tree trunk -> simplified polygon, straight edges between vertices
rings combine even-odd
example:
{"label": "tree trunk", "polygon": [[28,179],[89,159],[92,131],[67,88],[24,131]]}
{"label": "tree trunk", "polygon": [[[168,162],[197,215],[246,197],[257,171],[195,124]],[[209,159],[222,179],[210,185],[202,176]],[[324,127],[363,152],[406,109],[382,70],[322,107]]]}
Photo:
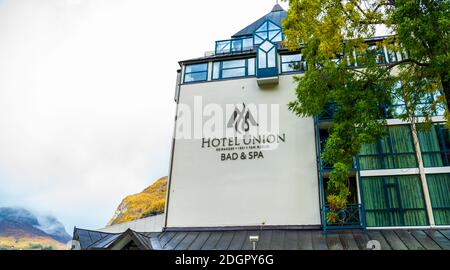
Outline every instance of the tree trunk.
{"label": "tree trunk", "polygon": [[428,221],[430,226],[435,226],[434,215],[428,185],[426,177],[425,170],[420,147],[419,142],[418,134],[415,121],[414,118],[416,117],[412,117],[413,119],[411,123],[411,128],[413,141],[415,149],[417,161],[418,161],[419,169],[419,174],[424,195],[425,204],[428,217]]}

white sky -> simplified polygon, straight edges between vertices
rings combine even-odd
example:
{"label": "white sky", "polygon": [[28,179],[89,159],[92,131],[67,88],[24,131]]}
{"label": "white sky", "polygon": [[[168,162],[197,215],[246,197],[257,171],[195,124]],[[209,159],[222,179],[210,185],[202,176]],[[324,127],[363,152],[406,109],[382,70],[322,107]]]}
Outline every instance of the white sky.
{"label": "white sky", "polygon": [[[225,39],[270,11],[276,0],[182,0],[162,1],[140,0],[0,0],[0,206],[21,206],[40,212],[52,214],[62,221],[70,234],[74,226],[95,229],[105,225],[122,199],[127,195],[139,192],[160,177],[168,174],[169,157],[175,106],[173,99],[178,61],[201,56],[207,51],[214,50],[214,40]],[[286,10],[287,4],[281,3]]]}

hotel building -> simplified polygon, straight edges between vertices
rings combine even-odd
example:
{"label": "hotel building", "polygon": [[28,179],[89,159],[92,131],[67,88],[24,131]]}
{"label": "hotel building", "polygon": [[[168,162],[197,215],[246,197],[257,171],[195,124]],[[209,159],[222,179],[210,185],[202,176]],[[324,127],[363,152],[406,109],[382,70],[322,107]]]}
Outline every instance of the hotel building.
{"label": "hotel building", "polygon": [[[118,234],[75,229],[74,240],[85,243],[84,248],[111,248],[121,241],[129,244],[130,239],[135,239],[139,248],[160,248],[164,249],[193,247],[200,239],[205,246],[215,236],[215,245],[207,248],[217,248],[227,240],[229,249],[237,238],[242,239],[240,248],[249,247],[246,239],[252,234],[258,234],[262,242],[269,233],[272,244],[278,241],[276,235],[283,235],[284,242],[293,234],[299,242],[304,230],[309,233],[312,243],[319,243],[323,232],[346,229],[359,230],[363,239],[378,239],[384,248],[392,247],[390,240],[383,232],[386,228],[402,231],[395,236],[400,239],[424,234],[431,239],[437,239],[435,234],[450,236],[444,229],[450,224],[450,134],[441,111],[434,116],[432,129],[427,132],[419,131],[416,137],[411,131],[411,123],[401,121],[397,116],[406,106],[399,101],[383,108],[387,121],[387,136],[370,145],[364,145],[354,160],[354,168],[350,176],[351,199],[348,208],[339,212],[340,224],[327,224],[326,214],[329,209],[325,199],[330,168],[319,157],[333,120],[332,109],[314,117],[301,118],[288,110],[287,104],[295,99],[295,76],[302,76],[307,67],[300,51],[289,51],[281,45],[284,37],[281,27],[282,20],[288,15],[277,3],[269,13],[225,40],[215,41],[215,51],[198,58],[181,61],[178,73],[175,100],[177,107],[171,157],[166,208],[164,215],[160,217],[162,234],[166,234],[167,240],[158,232],[140,232],[130,229]],[[366,41],[375,52],[380,66],[402,60],[402,53],[390,51],[376,43],[387,37],[378,37]],[[218,120],[223,136],[205,135],[202,128],[209,123],[206,116]],[[214,118],[211,112],[218,108],[226,112],[222,117]],[[97,242],[85,240],[95,233],[99,233]],[[248,133],[257,129],[257,134],[239,137],[235,134]],[[276,125],[266,132],[260,127]],[[199,113],[201,122],[192,121]],[[355,238],[358,249],[364,245]],[[185,246],[169,245],[174,241]],[[173,240],[182,233],[181,240]],[[437,229],[431,233],[423,230]]]}

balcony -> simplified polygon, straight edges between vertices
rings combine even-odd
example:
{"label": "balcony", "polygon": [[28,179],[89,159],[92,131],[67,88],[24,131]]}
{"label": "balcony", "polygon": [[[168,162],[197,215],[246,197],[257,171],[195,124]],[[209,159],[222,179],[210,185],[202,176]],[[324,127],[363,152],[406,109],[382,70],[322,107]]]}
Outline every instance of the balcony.
{"label": "balcony", "polygon": [[[325,221],[323,227],[324,231],[334,229],[362,229],[365,227],[363,219],[362,207],[361,204],[348,204],[346,208],[344,209],[337,210],[338,217],[338,221],[334,223],[329,223]],[[325,217],[327,216],[325,215],[331,211],[329,205],[325,205],[322,210]]]}
{"label": "balcony", "polygon": [[215,55],[221,55],[226,54],[237,53],[250,52],[254,50],[254,48],[253,37],[247,37],[245,38],[239,38],[224,40],[216,41],[215,48]]}

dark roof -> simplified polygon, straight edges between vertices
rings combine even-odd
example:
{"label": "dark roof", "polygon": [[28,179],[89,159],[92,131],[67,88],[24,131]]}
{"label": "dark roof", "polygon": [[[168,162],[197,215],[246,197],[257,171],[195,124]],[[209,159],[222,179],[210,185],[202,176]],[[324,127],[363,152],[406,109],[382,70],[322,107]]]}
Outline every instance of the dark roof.
{"label": "dark roof", "polygon": [[[106,249],[110,247],[112,243],[116,241],[122,234],[110,234],[102,239],[93,243],[86,248],[87,249]],[[81,246],[81,241],[80,244]]]}
{"label": "dark roof", "polygon": [[249,36],[253,35],[254,31],[264,22],[267,20],[269,20],[281,27],[282,25],[281,23],[283,19],[287,16],[287,12],[278,4],[276,4],[273,8],[271,12],[262,17],[248,26],[238,32],[231,37],[234,38],[245,36]]}
{"label": "dark roof", "polygon": [[179,61],[179,64],[193,63],[197,63],[198,62],[200,63],[211,60],[233,59],[231,58],[241,59],[245,57],[255,56],[256,52],[255,50],[251,51],[237,52],[232,53],[222,54],[217,54],[201,57],[190,59]]}
{"label": "dark roof", "polygon": [[130,229],[127,229],[126,231],[121,234],[111,242],[108,244],[106,248],[111,248],[122,240],[128,237],[138,246],[140,250],[152,250],[153,248],[150,242],[150,238],[143,234],[144,233],[139,233],[134,231]]}
{"label": "dark roof", "polygon": [[78,240],[80,243],[81,249],[89,249],[97,244],[100,243],[99,248],[103,247],[114,240],[113,238],[119,236],[119,234],[115,234],[99,232],[100,231],[87,230],[75,228],[74,230],[73,237],[74,240]]}
{"label": "dark roof", "polygon": [[283,11],[285,10],[277,3],[274,7],[273,6],[272,12]]}
{"label": "dark roof", "polygon": [[441,230],[433,229],[425,230],[413,229],[393,230],[389,229],[383,230],[370,230],[366,233],[360,230],[331,231],[326,236],[319,230],[270,229],[258,230],[227,230],[205,231],[167,231],[160,233],[139,233],[129,230],[121,234],[108,234],[96,232],[105,237],[94,243],[85,236],[92,233],[92,231],[76,229],[73,236],[85,235],[78,238],[82,249],[109,249],[128,234],[141,249],[167,250],[252,250],[252,244],[249,240],[249,236],[258,235],[259,239],[255,249],[262,250],[340,250],[365,250],[369,240],[376,240],[380,243],[383,250],[417,250],[421,249],[440,250],[450,250],[450,230]]}

